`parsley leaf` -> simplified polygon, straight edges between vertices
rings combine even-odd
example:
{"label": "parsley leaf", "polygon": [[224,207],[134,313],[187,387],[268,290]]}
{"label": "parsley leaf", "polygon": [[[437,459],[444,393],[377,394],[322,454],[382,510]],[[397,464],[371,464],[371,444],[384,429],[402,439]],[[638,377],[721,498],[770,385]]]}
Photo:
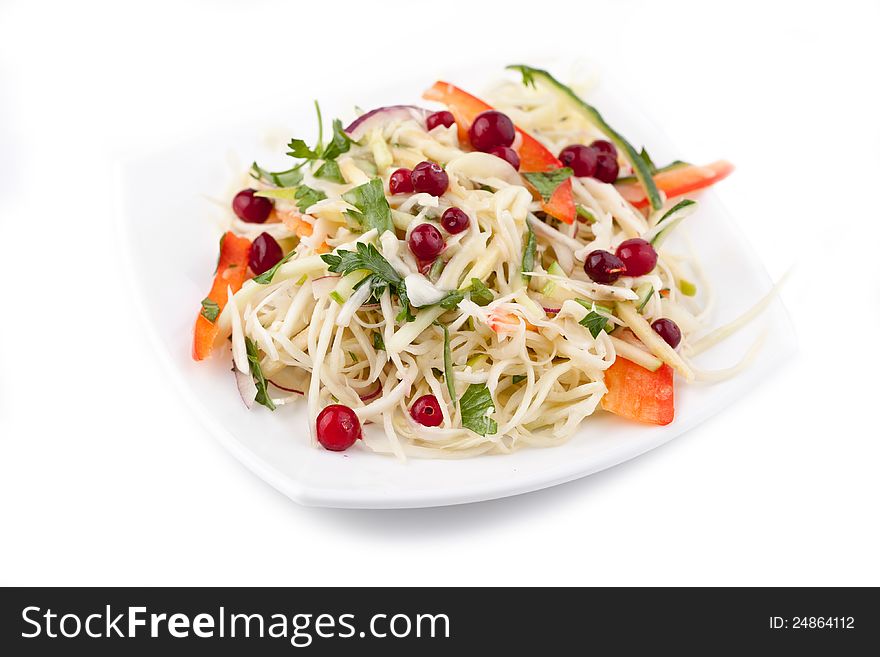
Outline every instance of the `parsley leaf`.
{"label": "parsley leaf", "polygon": [[292,157],[309,160],[318,159],[319,154],[316,150],[309,147],[304,140],[293,138],[288,144],[289,151],[286,154]]}
{"label": "parsley leaf", "polygon": [[[521,272],[524,273],[533,271],[536,252],[536,237],[531,225],[527,219],[526,226],[527,224],[528,235],[522,259]],[[523,276],[526,281],[529,277]]]}
{"label": "parsley leaf", "polygon": [[527,375],[515,375],[513,376],[512,377],[512,382],[514,385],[519,383],[527,379]]}
{"label": "parsley leaf", "polygon": [[209,322],[214,323],[220,312],[220,308],[217,303],[209,298],[204,298],[201,303],[202,309],[200,314],[208,320]]}
{"label": "parsley leaf", "polygon": [[245,337],[247,357],[250,364],[250,370],[257,388],[256,402],[267,407],[271,410],[275,410],[276,407],[267,392],[266,381],[261,369],[258,349],[256,344],[252,339]]}
{"label": "parsley leaf", "polygon": [[344,200],[357,208],[358,212],[350,211],[345,213],[358,221],[365,230],[375,228],[380,235],[387,230],[393,231],[390,206],[386,197],[381,179],[377,177],[372,179],[368,182],[350,190],[342,195]]}
{"label": "parsley leaf", "polygon": [[597,338],[600,333],[604,330],[608,322],[607,317],[591,310],[579,323],[588,329],[593,338]]}
{"label": "parsley leaf", "polygon": [[537,190],[541,195],[544,201],[548,201],[559,185],[572,176],[573,172],[571,168],[565,167],[546,172],[528,172],[522,174]]}
{"label": "parsley leaf", "polygon": [[321,152],[320,157],[325,160],[334,160],[340,155],[349,151],[352,141],[345,132],[339,119],[333,120],[333,136],[329,144]]}
{"label": "parsley leaf", "polygon": [[270,284],[273,278],[278,269],[294,255],[294,251],[292,250],[277,263],[273,267],[259,275],[254,277],[253,281],[260,284]]}
{"label": "parsley leaf", "polygon": [[444,336],[444,376],[447,389],[450,395],[450,399],[455,403],[456,396],[455,389],[453,364],[452,359],[448,327],[445,325],[441,325]]}
{"label": "parsley leaf", "polygon": [[467,428],[482,436],[497,433],[497,423],[488,416],[495,410],[495,406],[486,384],[471,384],[460,399],[462,425]]}
{"label": "parsley leaf", "polygon": [[327,180],[341,184],[346,182],[337,163],[333,160],[326,160],[314,173],[315,177],[320,179]]}
{"label": "parsley leaf", "polygon": [[383,337],[381,333],[375,330],[372,334],[372,340],[373,348],[377,350],[385,350],[385,346]]}
{"label": "parsley leaf", "polygon": [[411,305],[409,301],[405,285],[402,281],[397,287],[397,294],[402,307],[401,310],[396,317],[396,321],[403,322],[409,322],[414,321],[415,317],[411,311]]}
{"label": "parsley leaf", "polygon": [[490,289],[478,278],[471,278],[470,299],[479,306],[486,306],[494,300],[494,296]]}
{"label": "parsley leaf", "polygon": [[303,175],[301,169],[302,163],[288,170],[279,172],[271,172],[261,168],[256,162],[252,162],[250,175],[255,178],[280,187],[295,187],[301,182]]}
{"label": "parsley leaf", "polygon": [[[579,323],[587,328],[594,339],[604,330],[607,330],[608,320],[608,316],[613,315],[613,309],[608,307],[596,304],[593,302],[582,299],[575,299],[575,301],[590,311]],[[596,311],[602,311],[603,315]]]}
{"label": "parsley leaf", "polygon": [[297,207],[301,212],[306,212],[308,208],[309,208],[316,203],[327,198],[326,194],[322,191],[313,189],[305,185],[300,185],[296,190],[295,195],[295,199]]}
{"label": "parsley leaf", "polygon": [[458,290],[453,290],[448,293],[438,302],[440,306],[448,310],[451,310],[457,308],[459,303],[464,297],[464,293]]}

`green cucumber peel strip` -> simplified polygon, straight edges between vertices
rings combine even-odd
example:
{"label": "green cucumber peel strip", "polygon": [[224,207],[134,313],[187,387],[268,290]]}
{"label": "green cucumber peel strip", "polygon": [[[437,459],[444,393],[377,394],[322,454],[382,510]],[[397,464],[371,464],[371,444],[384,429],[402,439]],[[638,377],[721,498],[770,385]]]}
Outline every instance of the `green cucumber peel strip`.
{"label": "green cucumber peel strip", "polygon": [[650,167],[640,153],[621,135],[612,128],[604,119],[597,109],[583,100],[569,87],[556,80],[550,73],[545,70],[531,67],[526,65],[508,65],[506,69],[517,70],[522,74],[523,84],[534,86],[539,79],[569,99],[595,127],[607,135],[609,139],[624,155],[632,167],[637,178],[642,185],[652,208],[659,211],[663,204],[662,197],[653,179]]}
{"label": "green cucumber peel strip", "polygon": [[666,212],[658,221],[656,225],[645,235],[645,239],[656,249],[662,244],[676,226],[683,220],[694,212],[698,205],[696,201],[689,199],[685,199],[680,201]]}
{"label": "green cucumber peel strip", "polygon": [[448,328],[446,325],[441,325],[444,336],[444,379],[453,405],[456,405],[456,398],[453,365]]}

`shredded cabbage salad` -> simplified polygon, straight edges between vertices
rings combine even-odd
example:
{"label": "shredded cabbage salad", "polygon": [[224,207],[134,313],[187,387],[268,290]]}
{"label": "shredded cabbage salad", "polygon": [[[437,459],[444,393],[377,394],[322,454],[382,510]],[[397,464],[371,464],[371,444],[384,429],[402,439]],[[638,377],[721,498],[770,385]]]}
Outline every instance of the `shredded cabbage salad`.
{"label": "shredded cabbage salad", "polygon": [[424,94],[437,108],[395,105],[364,113],[346,128],[339,120],[320,128],[317,144],[294,138],[288,145],[293,167],[275,173],[253,164],[248,187],[233,199],[234,217],[223,240],[214,285],[197,318],[193,354],[197,360],[231,348],[236,382],[246,404],[274,408],[293,403],[307,403],[312,440],[333,451],[357,443],[372,451],[404,457],[463,457],[562,444],[600,407],[628,419],[658,425],[674,420],[674,383],[734,375],[738,367],[719,373],[697,371],[689,358],[747,322],[755,313],[713,335],[705,324],[713,304],[712,291],[692,255],[671,251],[664,240],[698,205],[686,195],[723,178],[733,168],[723,162],[701,167],[679,162],[660,168],[611,128],[597,111],[545,71],[518,65],[522,79],[503,81],[481,99],[440,81]]}

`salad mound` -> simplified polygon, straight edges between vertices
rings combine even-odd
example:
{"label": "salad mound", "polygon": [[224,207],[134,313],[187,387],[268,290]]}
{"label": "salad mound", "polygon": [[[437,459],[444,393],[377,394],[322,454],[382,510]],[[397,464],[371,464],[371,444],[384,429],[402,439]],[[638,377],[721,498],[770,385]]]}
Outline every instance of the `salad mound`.
{"label": "salad mound", "polygon": [[198,361],[230,348],[236,383],[247,408],[307,402],[312,438],[326,449],[339,452],[357,444],[395,456],[460,457],[562,443],[599,408],[629,420],[661,426],[673,422],[675,382],[719,377],[696,369],[689,359],[749,319],[705,335],[711,294],[694,258],[668,248],[666,240],[698,205],[684,196],[716,183],[733,170],[726,161],[698,167],[681,161],[657,168],[644,148],[636,150],[597,110],[546,71],[517,64],[520,79],[501,82],[483,100],[445,81],[436,82],[423,95],[440,109],[395,104],[364,113],[346,127],[338,118],[325,130],[318,105],[318,142],[291,139],[287,153],[295,162],[287,171],[268,171],[254,162],[247,187],[233,197],[229,229],[223,237],[213,284],[196,321],[192,356]]}

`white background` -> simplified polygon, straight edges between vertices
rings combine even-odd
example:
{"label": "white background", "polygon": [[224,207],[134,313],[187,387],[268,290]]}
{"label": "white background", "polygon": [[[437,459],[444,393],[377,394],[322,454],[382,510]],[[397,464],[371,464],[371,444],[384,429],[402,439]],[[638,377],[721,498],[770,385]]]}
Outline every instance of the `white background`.
{"label": "white background", "polygon": [[[0,584],[406,584],[841,584],[880,584],[878,381],[880,125],[877,79],[880,8],[877,3],[551,2],[250,2],[50,3],[0,2],[0,236],[3,270],[0,340]],[[246,471],[213,440],[178,398],[141,328],[122,265],[113,204],[113,167],[121,156],[211,130],[260,112],[260,106],[302,103],[356,75],[386,85],[398,75],[433,77],[432,67],[478,62],[484,53],[516,60],[557,52],[581,55],[618,80],[691,161],[733,160],[739,169],[718,191],[776,278],[797,265],[784,296],[799,333],[800,354],[751,395],[698,429],[645,456],[582,481],[512,499],[441,509],[371,512],[299,508]],[[168,186],[186,184],[186,171],[168,171]]]}

